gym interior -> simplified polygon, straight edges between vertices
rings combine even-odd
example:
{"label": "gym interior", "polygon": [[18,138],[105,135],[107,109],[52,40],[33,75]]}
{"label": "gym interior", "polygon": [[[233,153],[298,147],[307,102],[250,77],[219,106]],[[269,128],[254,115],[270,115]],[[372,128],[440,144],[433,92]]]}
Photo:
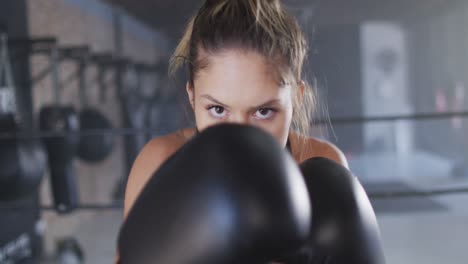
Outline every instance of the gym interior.
{"label": "gym interior", "polygon": [[[194,124],[186,96],[184,74],[168,76],[168,63],[188,21],[203,1],[183,0],[3,0],[0,5],[0,160],[2,168],[0,174],[0,263],[113,263],[116,253],[117,239],[123,219],[123,202],[127,178],[135,158],[146,143],[152,139]],[[317,108],[311,128],[311,136],[328,140],[342,150],[348,161],[351,172],[358,177],[371,201],[379,224],[386,261],[391,264],[460,264],[468,262],[468,1],[462,0],[331,0],[325,1],[283,0],[284,5],[295,15],[307,37],[310,45],[305,71],[318,97]]]}

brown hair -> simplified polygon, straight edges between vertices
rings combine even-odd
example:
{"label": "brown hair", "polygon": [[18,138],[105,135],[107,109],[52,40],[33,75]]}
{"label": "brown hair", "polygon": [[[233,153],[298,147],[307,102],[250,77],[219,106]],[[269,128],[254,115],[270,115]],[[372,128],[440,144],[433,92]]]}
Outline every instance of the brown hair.
{"label": "brown hair", "polygon": [[256,51],[271,61],[271,65],[277,65],[275,73],[282,83],[290,84],[295,90],[303,84],[304,88],[303,93],[294,92],[293,107],[292,129],[304,136],[308,136],[311,122],[311,115],[316,105],[314,93],[311,86],[304,81],[303,75],[303,67],[308,48],[306,39],[296,19],[287,12],[279,0],[206,0],[197,13],[189,22],[184,34],[171,59],[169,69],[170,74],[175,74],[182,66],[187,65],[188,69],[188,80],[193,88],[193,82],[199,71],[205,67],[207,62],[201,53],[213,54],[228,48],[237,48]]}

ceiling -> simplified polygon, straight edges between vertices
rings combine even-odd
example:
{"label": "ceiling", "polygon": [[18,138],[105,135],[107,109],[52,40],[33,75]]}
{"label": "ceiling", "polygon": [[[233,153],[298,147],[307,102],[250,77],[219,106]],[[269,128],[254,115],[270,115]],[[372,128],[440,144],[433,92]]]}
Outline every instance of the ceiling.
{"label": "ceiling", "polygon": [[[344,24],[357,23],[367,20],[407,20],[431,15],[465,0],[283,0],[283,2],[292,10],[302,23],[312,23],[316,25]],[[106,0],[123,8],[147,24],[163,32],[172,39],[178,39],[188,18],[195,12],[197,8],[204,1],[200,0]]]}

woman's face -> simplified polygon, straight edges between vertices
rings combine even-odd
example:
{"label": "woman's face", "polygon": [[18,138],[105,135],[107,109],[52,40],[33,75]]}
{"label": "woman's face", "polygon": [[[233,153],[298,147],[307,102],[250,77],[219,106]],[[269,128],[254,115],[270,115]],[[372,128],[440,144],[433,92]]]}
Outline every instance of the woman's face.
{"label": "woman's face", "polygon": [[194,88],[187,84],[187,92],[195,114],[197,129],[201,131],[210,126],[223,122],[253,125],[266,131],[276,138],[280,144],[285,145],[287,140],[292,118],[292,89],[290,85],[280,84],[275,77],[273,71],[263,56],[253,51],[244,51],[233,49],[207,56],[208,66],[200,70],[194,80]]}

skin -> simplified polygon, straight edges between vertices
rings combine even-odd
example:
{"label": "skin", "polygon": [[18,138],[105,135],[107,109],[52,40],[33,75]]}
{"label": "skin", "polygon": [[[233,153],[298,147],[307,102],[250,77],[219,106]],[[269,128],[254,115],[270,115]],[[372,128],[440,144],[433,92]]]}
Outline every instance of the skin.
{"label": "skin", "polygon": [[[208,127],[223,122],[254,125],[270,133],[282,146],[286,146],[288,138],[291,144],[292,154],[297,163],[312,157],[326,157],[348,167],[346,159],[341,151],[330,143],[313,138],[307,138],[304,143],[299,135],[290,131],[293,109],[292,102],[293,92],[301,92],[302,86],[294,90],[290,85],[280,84],[274,76],[271,67],[261,55],[255,52],[232,49],[208,56],[208,66],[204,68],[195,76],[193,88],[188,82],[186,88],[195,116],[197,128],[200,132]],[[168,157],[174,153],[196,133],[195,128],[188,128],[151,140],[142,150],[135,161],[129,176],[124,203],[124,218],[140,192],[150,177]],[[299,154],[299,146],[305,146],[305,152]]]}
{"label": "skin", "polygon": [[290,85],[282,85],[273,76],[272,71],[262,56],[255,52],[232,49],[220,53],[215,56],[210,56],[208,66],[197,75],[194,81],[194,88],[188,83],[186,89],[195,114],[197,127],[200,132],[210,126],[220,123],[236,123],[256,126],[270,133],[282,146],[286,145],[293,112],[292,102],[293,90]]}

